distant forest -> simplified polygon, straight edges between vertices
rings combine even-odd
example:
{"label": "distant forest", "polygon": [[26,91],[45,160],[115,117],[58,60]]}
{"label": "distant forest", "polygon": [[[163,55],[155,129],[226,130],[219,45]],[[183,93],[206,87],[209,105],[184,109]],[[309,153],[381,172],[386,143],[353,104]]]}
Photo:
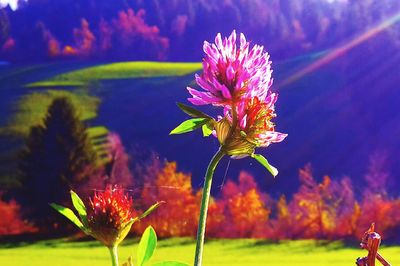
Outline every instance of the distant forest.
{"label": "distant forest", "polygon": [[[86,0],[30,0],[20,2],[20,7],[16,12],[7,7],[0,10],[0,60],[35,62],[64,59],[107,60],[157,60],[180,61],[199,61],[201,57],[201,49],[204,39],[211,41],[217,31],[226,35],[234,29],[245,33],[252,42],[263,44],[275,59],[283,59],[309,52],[322,50],[343,44],[377,24],[397,14],[400,9],[400,0],[372,0],[368,1],[350,0],[267,0],[229,0],[225,1],[213,0],[171,0],[167,1],[157,0],[118,0],[108,1]],[[384,31],[376,42],[398,47],[400,43],[400,25],[398,23]],[[370,43],[372,50],[375,45]]]}

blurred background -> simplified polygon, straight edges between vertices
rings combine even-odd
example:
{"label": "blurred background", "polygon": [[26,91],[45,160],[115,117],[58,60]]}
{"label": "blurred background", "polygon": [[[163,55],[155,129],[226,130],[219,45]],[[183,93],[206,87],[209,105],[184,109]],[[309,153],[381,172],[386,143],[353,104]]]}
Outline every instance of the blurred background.
{"label": "blurred background", "polygon": [[[195,236],[200,192],[207,163],[218,147],[218,141],[212,137],[204,138],[200,131],[178,136],[169,136],[170,130],[187,118],[176,106],[176,102],[187,103],[186,85],[194,86],[194,73],[201,73],[202,48],[204,40],[213,42],[217,33],[227,36],[234,30],[244,33],[252,45],[261,44],[271,54],[274,82],[272,90],[278,92],[276,130],[290,135],[283,142],[259,151],[281,172],[275,179],[261,166],[250,159],[234,160],[225,158],[218,167],[214,180],[208,230],[208,236],[213,238],[318,239],[357,241],[373,221],[386,241],[400,242],[399,158],[400,112],[400,0],[209,0],[116,0],[110,1],[78,0],[0,0],[0,213],[5,214],[0,222],[0,236],[21,235],[34,239],[70,235],[76,232],[48,206],[49,201],[69,205],[68,192],[71,188],[86,197],[110,184],[118,184],[133,196],[139,212],[160,199],[167,202],[158,211],[133,229],[136,235],[151,223],[161,237]],[[203,111],[215,115],[222,113],[217,107],[201,107]]]}

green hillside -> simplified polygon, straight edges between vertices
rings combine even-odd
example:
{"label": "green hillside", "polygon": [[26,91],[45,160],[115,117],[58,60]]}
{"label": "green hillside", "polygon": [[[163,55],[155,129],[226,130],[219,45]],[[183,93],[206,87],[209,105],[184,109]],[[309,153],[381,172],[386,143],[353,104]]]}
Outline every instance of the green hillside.
{"label": "green hillside", "polygon": [[[216,240],[207,242],[205,250],[204,266],[243,266],[247,265],[272,266],[297,266],[302,265],[315,266],[342,266],[353,265],[357,257],[366,255],[365,251],[355,248],[344,247],[340,242],[318,244],[314,241],[286,241],[276,244],[261,242],[254,240]],[[48,265],[67,266],[77,265],[82,266],[90,265],[103,266],[110,266],[108,250],[96,242],[82,242],[78,243],[64,242],[59,240],[40,242],[35,244],[16,247],[0,248],[0,264],[4,266],[23,266],[27,265],[34,266],[40,265],[44,266]],[[191,264],[195,247],[193,239],[169,239],[160,241],[152,261],[175,260]],[[400,247],[386,247],[381,249],[381,253],[394,265],[400,264]],[[137,241],[129,240],[120,248],[120,263],[131,254],[136,254]]]}
{"label": "green hillside", "polygon": [[27,87],[76,86],[81,86],[92,80],[123,79],[146,77],[183,76],[201,69],[201,63],[184,63],[162,62],[120,62],[116,63],[112,63],[94,66],[80,69],[57,75],[48,79],[28,84]]}

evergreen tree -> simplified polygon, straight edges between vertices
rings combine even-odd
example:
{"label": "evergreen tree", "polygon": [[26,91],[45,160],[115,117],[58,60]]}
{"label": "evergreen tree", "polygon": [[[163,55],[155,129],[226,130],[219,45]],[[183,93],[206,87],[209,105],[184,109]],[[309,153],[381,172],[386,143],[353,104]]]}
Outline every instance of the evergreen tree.
{"label": "evergreen tree", "polygon": [[29,206],[28,215],[39,227],[46,228],[61,220],[57,219],[60,216],[49,207],[50,202],[65,203],[69,202],[69,190],[73,189],[83,183],[86,178],[85,172],[88,166],[95,163],[96,156],[93,150],[84,125],[79,119],[73,106],[69,99],[65,97],[60,97],[53,100],[48,109],[47,114],[42,125],[33,126],[28,137],[25,150],[22,154],[20,162],[20,167],[24,188],[23,199],[25,199],[25,206]]}

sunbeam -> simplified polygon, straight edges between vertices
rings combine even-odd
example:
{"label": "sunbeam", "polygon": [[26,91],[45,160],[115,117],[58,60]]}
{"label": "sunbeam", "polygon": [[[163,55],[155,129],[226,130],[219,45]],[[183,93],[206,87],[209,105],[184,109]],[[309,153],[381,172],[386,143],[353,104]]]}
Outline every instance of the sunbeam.
{"label": "sunbeam", "polygon": [[341,56],[351,49],[360,44],[370,39],[376,35],[394,24],[400,20],[400,12],[397,12],[396,14],[386,19],[375,26],[349,41],[349,42],[343,45],[333,49],[327,53],[319,59],[298,71],[291,75],[284,81],[277,85],[278,88],[282,88],[296,81],[306,75],[316,70],[337,58]]}

